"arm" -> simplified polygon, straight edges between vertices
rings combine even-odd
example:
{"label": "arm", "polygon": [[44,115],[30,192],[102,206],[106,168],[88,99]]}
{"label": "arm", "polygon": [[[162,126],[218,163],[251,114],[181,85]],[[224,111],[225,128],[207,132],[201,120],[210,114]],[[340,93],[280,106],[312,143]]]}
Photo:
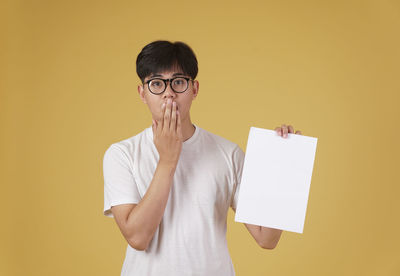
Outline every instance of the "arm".
{"label": "arm", "polygon": [[117,223],[121,231],[125,238],[132,247],[138,250],[145,250],[151,241],[162,219],[169,196],[170,190],[173,182],[173,178],[179,158],[183,142],[180,116],[175,104],[169,103],[163,106],[164,116],[160,122],[153,120],[153,125],[154,143],[159,153],[160,158],[152,180],[144,196],[138,204],[120,205],[111,208]]}
{"label": "arm", "polygon": [[145,195],[138,204],[126,204],[114,206],[111,209],[118,225],[123,235],[129,244],[134,248],[138,250],[145,250],[152,239],[160,223],[164,213],[172,184],[173,176],[175,171],[176,165],[167,163],[160,161],[157,166],[156,170],[151,183]]}
{"label": "arm", "polygon": [[244,223],[244,224],[257,243],[263,248],[266,249],[274,249],[279,241],[283,230],[271,228],[260,226],[249,224]]}

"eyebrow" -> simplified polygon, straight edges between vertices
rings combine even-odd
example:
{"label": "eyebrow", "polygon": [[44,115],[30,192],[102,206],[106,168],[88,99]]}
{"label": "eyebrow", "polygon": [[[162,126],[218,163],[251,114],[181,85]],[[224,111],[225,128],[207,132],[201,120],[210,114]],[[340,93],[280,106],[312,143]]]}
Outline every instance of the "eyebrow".
{"label": "eyebrow", "polygon": [[[163,76],[159,74],[158,74],[154,74],[152,75],[148,78],[161,77]],[[184,76],[186,74],[180,73],[175,73],[171,76],[175,77],[173,76],[179,76],[180,75]]]}

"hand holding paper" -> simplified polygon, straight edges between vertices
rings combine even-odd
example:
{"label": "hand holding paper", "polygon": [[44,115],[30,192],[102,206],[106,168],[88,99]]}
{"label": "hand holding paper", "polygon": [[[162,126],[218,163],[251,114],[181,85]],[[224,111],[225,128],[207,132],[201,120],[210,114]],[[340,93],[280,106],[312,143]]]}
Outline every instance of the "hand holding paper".
{"label": "hand holding paper", "polygon": [[[306,211],[317,142],[317,138],[289,133],[287,138],[280,137],[276,131],[251,127],[248,140],[239,193],[238,204],[235,217],[235,221],[301,233],[303,232]],[[282,136],[286,130],[282,129]]]}

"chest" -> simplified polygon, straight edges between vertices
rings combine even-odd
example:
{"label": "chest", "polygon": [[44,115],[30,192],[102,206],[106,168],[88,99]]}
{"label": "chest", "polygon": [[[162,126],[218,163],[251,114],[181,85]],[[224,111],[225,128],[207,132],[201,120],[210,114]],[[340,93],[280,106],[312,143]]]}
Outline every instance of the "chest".
{"label": "chest", "polygon": [[[184,206],[188,208],[193,207],[211,211],[214,209],[220,209],[227,210],[229,206],[233,185],[233,176],[231,166],[228,159],[221,153],[215,151],[203,152],[185,152],[180,158],[174,175],[168,204],[182,207]],[[149,187],[158,163],[158,155],[151,152],[147,152],[145,158],[136,157],[138,161],[134,165],[134,176],[142,198]]]}

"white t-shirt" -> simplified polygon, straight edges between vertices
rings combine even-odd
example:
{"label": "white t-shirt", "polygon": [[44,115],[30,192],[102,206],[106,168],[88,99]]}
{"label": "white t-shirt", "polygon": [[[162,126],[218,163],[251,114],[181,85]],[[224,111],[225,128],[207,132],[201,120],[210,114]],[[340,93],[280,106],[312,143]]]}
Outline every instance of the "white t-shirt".
{"label": "white t-shirt", "polygon": [[[234,268],[228,250],[226,238],[227,213],[230,206],[236,211],[237,200],[244,158],[244,153],[237,144],[194,125],[196,129],[192,137],[183,142],[182,149],[173,180],[169,197],[162,220],[146,250],[140,251],[133,248],[128,244],[122,270],[120,275],[150,276],[154,275],[173,276],[197,275],[202,276],[228,276],[235,275]],[[110,210],[111,206],[128,203],[137,204],[143,197],[151,182],[159,159],[159,155],[153,141],[153,132],[151,126],[133,137],[111,144],[104,154],[103,164],[104,184],[104,216],[113,217]]]}

